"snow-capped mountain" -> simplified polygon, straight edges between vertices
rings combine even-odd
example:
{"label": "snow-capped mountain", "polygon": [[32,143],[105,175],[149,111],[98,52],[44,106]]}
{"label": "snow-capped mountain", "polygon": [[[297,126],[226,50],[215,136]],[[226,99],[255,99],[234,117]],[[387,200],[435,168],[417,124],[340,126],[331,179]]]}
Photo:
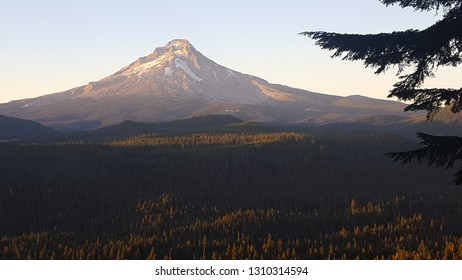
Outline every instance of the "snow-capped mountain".
{"label": "snow-capped mountain", "polygon": [[140,58],[128,66],[105,78],[70,90],[34,98],[15,101],[0,105],[0,114],[30,119],[55,128],[71,130],[92,129],[129,120],[149,122],[166,121],[201,114],[230,114],[245,120],[283,122],[299,122],[330,121],[340,118],[350,118],[375,114],[401,114],[404,106],[398,102],[379,100],[359,96],[343,97],[316,93],[280,85],[271,84],[260,78],[238,72],[220,65],[209,59],[196,50],[187,40],[174,40],[162,47],[157,48],[150,55]]}
{"label": "snow-capped mountain", "polygon": [[165,46],[157,49],[150,55],[143,57],[112,75],[95,83],[91,83],[84,88],[82,96],[105,97],[112,95],[136,95],[159,96],[179,96],[183,95],[207,98],[211,100],[251,104],[257,104],[267,101],[271,98],[255,88],[253,83],[258,84],[257,78],[242,74],[217,64],[200,53],[186,40],[175,40],[170,42]]}

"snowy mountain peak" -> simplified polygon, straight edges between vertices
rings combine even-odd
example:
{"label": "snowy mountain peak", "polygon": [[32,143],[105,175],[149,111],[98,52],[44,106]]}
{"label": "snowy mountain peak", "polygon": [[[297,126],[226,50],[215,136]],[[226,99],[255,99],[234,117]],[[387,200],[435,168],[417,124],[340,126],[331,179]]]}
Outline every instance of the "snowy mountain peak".
{"label": "snowy mountain peak", "polygon": [[183,39],[178,39],[171,41],[163,48],[167,48],[175,54],[178,55],[188,57],[193,53],[196,51],[192,45],[187,40]]}
{"label": "snowy mountain peak", "polygon": [[164,48],[171,48],[175,50],[190,49],[192,46],[188,40],[184,39],[176,39],[167,43]]}
{"label": "snowy mountain peak", "polygon": [[192,46],[188,40],[182,39],[176,39],[169,42],[163,47],[156,48],[156,50],[148,57],[153,58],[167,54],[174,54],[178,56],[190,57],[193,53],[197,52],[193,46]]}
{"label": "snowy mountain peak", "polygon": [[[178,39],[168,42],[165,46],[156,48],[154,52],[147,56],[140,58],[129,66],[122,69],[114,75],[132,76],[134,75],[138,76],[147,72],[156,71],[161,69],[165,69],[166,76],[171,76],[171,67],[181,69],[187,73],[193,80],[200,81],[202,79],[196,75],[191,75],[191,71],[189,69],[188,64],[200,68],[197,62],[197,56],[200,55],[194,47],[190,44],[188,40],[182,39]],[[192,63],[185,63],[189,60]]]}

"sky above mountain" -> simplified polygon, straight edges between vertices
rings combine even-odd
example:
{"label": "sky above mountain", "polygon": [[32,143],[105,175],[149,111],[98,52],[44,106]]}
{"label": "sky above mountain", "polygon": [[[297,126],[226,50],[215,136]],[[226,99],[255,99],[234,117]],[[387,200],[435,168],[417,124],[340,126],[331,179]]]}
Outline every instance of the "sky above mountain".
{"label": "sky above mountain", "polygon": [[[384,99],[396,80],[393,68],[385,75],[376,76],[371,69],[365,69],[362,64],[330,59],[331,53],[322,50],[309,39],[296,34],[303,31],[325,30],[346,33],[375,33],[409,29],[424,29],[441,17],[434,11],[423,13],[397,7],[387,7],[374,0],[274,1],[270,0],[240,1],[185,0],[171,1],[144,1],[140,0],[122,1],[85,0],[71,1],[45,0],[41,1],[25,0],[10,1],[0,0],[0,25],[2,32],[0,39],[0,103],[62,91],[98,80],[113,73],[131,62],[173,39],[186,38],[206,56],[221,64],[241,72],[261,77],[271,82],[329,94],[346,95],[357,94]],[[461,69],[442,69],[437,72],[437,79],[429,82],[427,86],[457,87],[462,73]]]}

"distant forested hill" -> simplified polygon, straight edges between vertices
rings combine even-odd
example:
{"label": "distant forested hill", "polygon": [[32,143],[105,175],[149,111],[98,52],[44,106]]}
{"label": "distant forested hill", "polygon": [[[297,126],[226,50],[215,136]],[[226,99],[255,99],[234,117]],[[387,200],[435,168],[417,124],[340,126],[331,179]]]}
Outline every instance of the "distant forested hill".
{"label": "distant forested hill", "polygon": [[16,118],[0,115],[0,140],[21,139],[28,139],[42,137],[56,136],[58,133],[54,130],[50,128],[44,126],[38,123],[33,121]]}
{"label": "distant forested hill", "polygon": [[195,133],[214,133],[227,132],[244,133],[271,132],[276,130],[268,126],[265,126],[250,122],[245,122],[230,115],[202,115],[189,118],[160,123],[147,123],[130,121],[126,121],[116,125],[100,128],[92,131],[88,131],[64,134],[60,137],[55,139],[55,141],[87,141],[94,142],[109,141],[119,139],[123,139],[143,134],[170,135],[179,135]]}

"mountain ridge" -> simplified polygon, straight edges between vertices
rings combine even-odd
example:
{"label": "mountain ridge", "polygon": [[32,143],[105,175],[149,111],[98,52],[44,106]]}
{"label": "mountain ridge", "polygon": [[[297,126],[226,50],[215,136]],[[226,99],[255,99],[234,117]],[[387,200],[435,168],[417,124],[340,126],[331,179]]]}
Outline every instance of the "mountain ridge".
{"label": "mountain ridge", "polygon": [[84,131],[64,134],[54,139],[54,142],[71,141],[85,141],[96,142],[118,140],[145,134],[161,136],[177,136],[186,134],[205,133],[229,133],[233,132],[237,133],[258,132],[263,132],[274,131],[273,128],[262,126],[256,123],[245,122],[230,115],[201,115],[167,122],[157,123],[137,122],[128,120],[121,123],[105,127],[90,131]]}
{"label": "mountain ridge", "polygon": [[58,136],[58,132],[50,128],[33,121],[1,115],[0,116],[0,142],[5,142],[14,140],[33,139]]}

